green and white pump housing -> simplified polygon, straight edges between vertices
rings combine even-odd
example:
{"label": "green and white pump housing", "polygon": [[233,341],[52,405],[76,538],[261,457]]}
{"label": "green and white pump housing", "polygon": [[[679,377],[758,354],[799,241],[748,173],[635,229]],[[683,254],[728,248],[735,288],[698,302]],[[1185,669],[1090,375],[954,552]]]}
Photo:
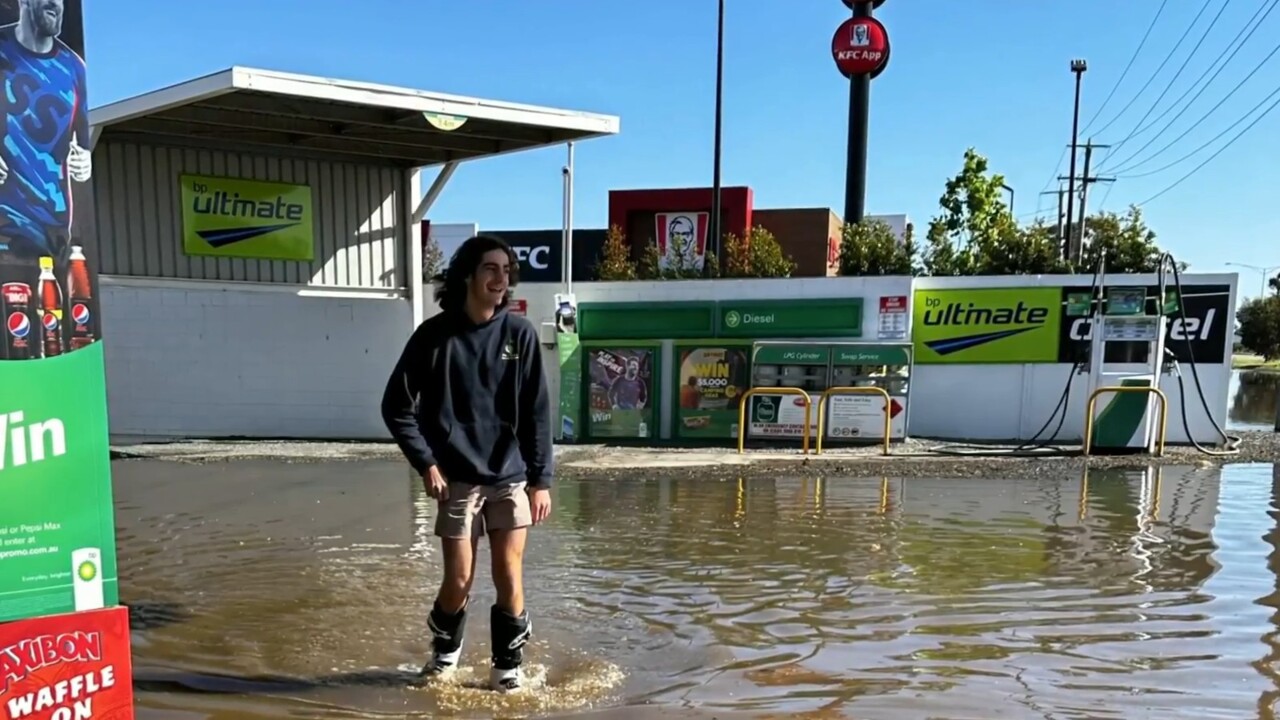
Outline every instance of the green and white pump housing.
{"label": "green and white pump housing", "polygon": [[[1157,296],[1149,299],[1147,286],[1123,286],[1107,287],[1104,279],[1097,283],[1095,296],[1086,306],[1092,314],[1091,346],[1088,365],[1089,397],[1099,388],[1120,386],[1158,388],[1165,366],[1167,328],[1171,301],[1176,310],[1176,294],[1172,299],[1162,279]],[[1154,393],[1128,392],[1124,393],[1103,393],[1095,404],[1092,447],[1095,452],[1155,452],[1158,438],[1159,400]],[[1127,346],[1114,355],[1107,352],[1109,345],[1123,343]],[[1145,368],[1135,369],[1135,355],[1145,355]],[[1146,353],[1134,352],[1137,343],[1146,343]],[[1106,362],[1109,356],[1123,357],[1123,362]],[[1104,270],[1098,276],[1105,278]]]}

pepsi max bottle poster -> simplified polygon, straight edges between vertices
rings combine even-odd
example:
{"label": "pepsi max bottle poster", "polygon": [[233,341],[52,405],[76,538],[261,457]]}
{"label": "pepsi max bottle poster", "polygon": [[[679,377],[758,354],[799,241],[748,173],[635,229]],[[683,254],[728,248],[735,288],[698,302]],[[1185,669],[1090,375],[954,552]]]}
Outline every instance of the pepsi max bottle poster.
{"label": "pepsi max bottle poster", "polygon": [[0,243],[0,622],[116,605],[117,589],[104,368],[94,248],[93,172],[81,0],[0,0]]}

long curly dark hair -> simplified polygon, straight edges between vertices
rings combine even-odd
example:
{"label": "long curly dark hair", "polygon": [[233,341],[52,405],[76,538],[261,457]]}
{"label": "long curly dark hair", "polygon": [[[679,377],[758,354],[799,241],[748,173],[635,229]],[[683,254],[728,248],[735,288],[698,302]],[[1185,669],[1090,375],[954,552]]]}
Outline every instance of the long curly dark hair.
{"label": "long curly dark hair", "polygon": [[519,265],[517,256],[509,244],[497,236],[480,234],[467,239],[454,253],[444,271],[431,279],[435,286],[434,297],[441,308],[449,311],[462,309],[465,303],[468,291],[468,283],[479,267],[486,253],[496,250],[501,250],[507,255],[510,266],[508,289],[503,305],[507,304],[511,298],[511,288],[517,287],[519,280]]}

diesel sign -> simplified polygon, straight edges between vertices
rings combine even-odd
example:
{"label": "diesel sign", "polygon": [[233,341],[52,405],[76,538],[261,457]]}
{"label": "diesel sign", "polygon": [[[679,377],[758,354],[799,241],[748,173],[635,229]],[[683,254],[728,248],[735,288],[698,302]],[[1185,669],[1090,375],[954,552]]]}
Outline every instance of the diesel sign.
{"label": "diesel sign", "polygon": [[[1227,356],[1227,322],[1229,315],[1230,288],[1226,285],[1185,285],[1183,289],[1182,299],[1185,315],[1172,315],[1168,317],[1165,344],[1181,364],[1190,362],[1193,356],[1196,363],[1223,363]],[[1089,356],[1093,322],[1090,317],[1065,317],[1066,300],[1069,293],[1090,293],[1090,287],[1063,287],[1063,314],[1059,347],[1059,363],[1086,362]],[[1107,362],[1143,361],[1136,349],[1144,343],[1109,343],[1107,350]],[[1147,312],[1154,312],[1156,299],[1160,296],[1159,289],[1153,286],[1147,288]]]}

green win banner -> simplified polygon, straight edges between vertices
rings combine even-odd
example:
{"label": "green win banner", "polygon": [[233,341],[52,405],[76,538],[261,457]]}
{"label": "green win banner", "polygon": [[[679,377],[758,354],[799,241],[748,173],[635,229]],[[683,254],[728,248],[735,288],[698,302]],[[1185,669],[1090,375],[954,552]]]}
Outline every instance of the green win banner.
{"label": "green win banner", "polygon": [[104,368],[94,247],[93,157],[91,153],[81,1],[0,3],[0,70],[7,88],[23,88],[3,105],[9,121],[3,155],[7,173],[0,183],[0,397],[0,622],[114,606],[118,602]]}
{"label": "green win banner", "polygon": [[750,388],[750,345],[710,342],[675,347],[678,372],[676,379],[677,395],[676,402],[677,414],[676,431],[679,437],[689,439],[736,439],[738,435],[738,417],[741,398]]}

